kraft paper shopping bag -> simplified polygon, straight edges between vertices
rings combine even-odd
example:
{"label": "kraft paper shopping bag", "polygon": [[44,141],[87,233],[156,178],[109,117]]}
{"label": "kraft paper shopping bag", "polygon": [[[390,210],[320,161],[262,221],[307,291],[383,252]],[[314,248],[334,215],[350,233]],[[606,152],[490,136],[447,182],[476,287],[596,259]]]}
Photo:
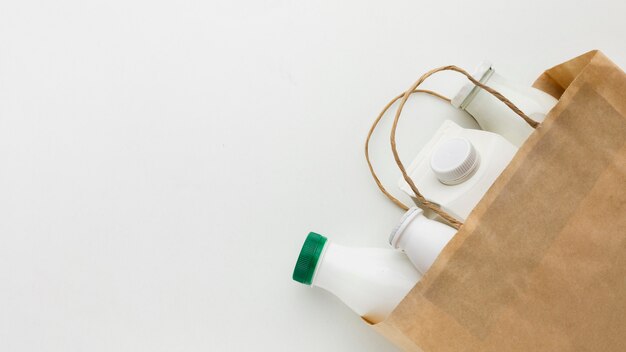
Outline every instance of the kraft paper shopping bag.
{"label": "kraft paper shopping bag", "polygon": [[387,320],[373,327],[404,350],[429,352],[456,351],[626,351],[626,74],[599,51],[592,51],[548,70],[533,85],[558,98],[559,102],[521,148],[512,161],[472,212],[431,268]]}

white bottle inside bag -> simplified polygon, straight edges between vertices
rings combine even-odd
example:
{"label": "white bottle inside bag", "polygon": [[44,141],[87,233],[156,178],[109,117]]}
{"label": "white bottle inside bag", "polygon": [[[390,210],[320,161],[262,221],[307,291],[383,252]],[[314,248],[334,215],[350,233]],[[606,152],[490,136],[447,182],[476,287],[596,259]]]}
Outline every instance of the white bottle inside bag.
{"label": "white bottle inside bag", "polygon": [[[515,155],[517,148],[498,134],[480,130],[465,129],[450,121],[446,120],[429,141],[420,151],[407,170],[418,189],[426,199],[438,204],[445,210],[460,220],[465,220],[471,211]],[[415,195],[404,179],[400,179],[399,186],[406,193],[414,199]]]}
{"label": "white bottle inside bag", "polygon": [[389,242],[393,248],[402,249],[414,265],[422,274],[426,273],[445,246],[453,237],[457,233],[456,229],[434,220],[428,219],[420,208],[412,207],[404,215],[397,226],[392,232],[389,238]]}
{"label": "white bottle inside bag", "polygon": [[[518,147],[522,145],[534,129],[530,126],[519,116],[503,103],[489,93],[470,82],[463,87],[452,100],[452,105],[467,112],[473,116],[483,130],[499,134]],[[489,62],[485,62],[471,75],[478,81],[496,90],[512,102],[529,117],[538,122],[542,122],[547,114],[558,101],[550,95],[535,88],[514,83],[497,74]]]}
{"label": "white bottle inside bag", "polygon": [[303,245],[293,273],[293,279],[304,284],[323,288],[335,295],[364,319],[373,324],[383,321],[402,300],[421,278],[420,274],[413,266],[405,254],[397,250],[382,248],[352,248],[338,245],[328,241],[326,237],[310,232]]}

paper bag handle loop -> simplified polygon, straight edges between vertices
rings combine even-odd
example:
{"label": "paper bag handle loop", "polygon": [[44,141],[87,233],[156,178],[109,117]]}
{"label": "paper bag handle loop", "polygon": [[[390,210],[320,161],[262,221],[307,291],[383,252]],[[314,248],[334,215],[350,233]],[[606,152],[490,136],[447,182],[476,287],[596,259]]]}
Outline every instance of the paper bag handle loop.
{"label": "paper bag handle loop", "polygon": [[454,71],[462,74],[468,78],[472,83],[488,92],[506,105],[525,121],[531,127],[536,128],[539,124],[538,122],[529,117],[509,100],[496,90],[489,87],[480,82],[473,77],[466,71],[454,65],[448,65],[431,70],[422,75],[410,88],[390,101],[376,118],[369,131],[366,139],[365,148],[365,154],[369,169],[378,187],[391,201],[402,209],[407,210],[408,207],[388,192],[376,174],[372,165],[369,155],[369,144],[371,137],[379,122],[387,111],[396,101],[401,100],[396,112],[390,134],[390,140],[392,152],[397,165],[401,172],[404,179],[412,190],[421,206],[431,210],[440,216],[456,229],[460,228],[462,223],[444,210],[439,205],[428,200],[420,193],[415,184],[406,171],[397,151],[396,140],[396,131],[399,119],[403,109],[410,95],[417,93],[426,93],[446,101],[450,102],[450,99],[433,91],[427,90],[417,89],[425,80],[437,72],[446,71]]}

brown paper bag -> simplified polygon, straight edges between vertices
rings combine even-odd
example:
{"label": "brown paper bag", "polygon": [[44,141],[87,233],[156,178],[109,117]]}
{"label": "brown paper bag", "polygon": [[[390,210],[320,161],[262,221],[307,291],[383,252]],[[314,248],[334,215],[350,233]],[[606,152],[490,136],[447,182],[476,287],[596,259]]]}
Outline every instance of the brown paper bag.
{"label": "brown paper bag", "polygon": [[546,71],[534,85],[558,98],[559,102],[522,147],[427,273],[386,321],[373,327],[404,350],[429,352],[454,351],[626,351],[626,74],[599,51],[592,51]]}

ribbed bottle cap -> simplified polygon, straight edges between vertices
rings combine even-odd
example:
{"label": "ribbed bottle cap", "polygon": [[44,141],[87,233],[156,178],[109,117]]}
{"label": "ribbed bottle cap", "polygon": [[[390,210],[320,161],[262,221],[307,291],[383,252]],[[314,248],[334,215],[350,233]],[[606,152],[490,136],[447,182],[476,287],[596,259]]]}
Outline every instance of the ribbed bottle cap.
{"label": "ribbed bottle cap", "polygon": [[314,232],[310,232],[307,237],[303,245],[293,272],[292,278],[296,281],[307,285],[311,284],[317,265],[327,239],[327,238]]}
{"label": "ribbed bottle cap", "polygon": [[431,168],[441,183],[448,185],[455,185],[463,182],[473,175],[480,163],[479,156],[471,142],[465,138],[452,138],[440,144],[431,156]]}

